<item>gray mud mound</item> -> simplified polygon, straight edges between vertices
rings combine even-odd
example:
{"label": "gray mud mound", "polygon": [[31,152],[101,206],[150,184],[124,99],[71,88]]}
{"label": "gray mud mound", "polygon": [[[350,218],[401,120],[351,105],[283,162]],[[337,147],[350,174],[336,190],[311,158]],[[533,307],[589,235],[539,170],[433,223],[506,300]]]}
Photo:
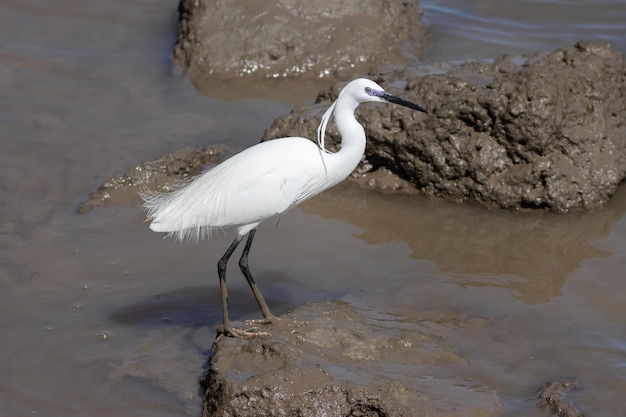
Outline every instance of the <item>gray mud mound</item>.
{"label": "gray mud mound", "polygon": [[[606,204],[626,174],[626,66],[623,56],[606,44],[582,41],[573,46],[524,58],[505,56],[491,63],[470,62],[443,73],[417,77],[411,69],[372,77],[389,90],[428,109],[431,113],[426,116],[408,109],[386,106],[362,105],[358,111],[358,117],[364,125],[368,139],[365,157],[352,179],[365,188],[388,190],[414,190],[455,201],[475,201],[485,205],[507,208],[546,208],[555,212],[598,209]],[[313,138],[322,113],[336,97],[343,82],[320,94],[315,105],[296,108],[288,115],[277,120],[264,136],[264,140],[295,135]],[[327,136],[336,147],[339,135],[332,126]],[[393,89],[404,81],[403,92]]]}
{"label": "gray mud mound", "polygon": [[491,416],[502,410],[501,400],[491,389],[479,382],[448,375],[437,375],[436,368],[448,366],[468,366],[447,344],[443,335],[448,329],[483,325],[484,320],[455,314],[426,319],[421,323],[410,323],[398,318],[360,310],[346,303],[335,301],[304,305],[282,316],[280,322],[262,328],[272,335],[245,340],[223,337],[216,341],[205,383],[206,387],[204,416],[298,416],[302,417],[335,416],[468,416]]}
{"label": "gray mud mound", "polygon": [[188,70],[192,78],[205,77],[222,80],[249,76],[265,78],[281,78],[285,77],[316,78],[348,72],[374,64],[412,64],[424,43],[426,28],[421,22],[422,13],[416,0],[405,1],[385,0],[356,0],[332,1],[288,0],[266,1],[244,0],[221,1],[209,0],[181,0],[179,4],[179,27],[173,58]]}
{"label": "gray mud mound", "polygon": [[208,163],[217,163],[224,151],[218,146],[209,146],[201,149],[187,147],[167,154],[157,159],[139,164],[128,169],[124,174],[113,177],[97,188],[77,210],[79,214],[84,214],[97,207],[106,207],[113,204],[127,203],[138,199],[139,192],[148,191],[169,191],[171,186],[185,181],[201,173]]}

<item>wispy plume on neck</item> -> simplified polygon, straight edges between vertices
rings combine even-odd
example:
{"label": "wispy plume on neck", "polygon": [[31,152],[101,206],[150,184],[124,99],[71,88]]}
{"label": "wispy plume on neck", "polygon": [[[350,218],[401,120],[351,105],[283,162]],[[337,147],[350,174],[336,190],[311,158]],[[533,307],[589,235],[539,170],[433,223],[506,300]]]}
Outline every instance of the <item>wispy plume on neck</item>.
{"label": "wispy plume on neck", "polygon": [[325,133],[327,125],[334,111],[337,101],[335,101],[326,111],[322,117],[319,125],[317,131],[317,140],[318,146],[322,152],[326,153],[330,153],[325,147]]}
{"label": "wispy plume on neck", "polygon": [[335,108],[336,100],[326,111],[322,117],[319,125],[317,131],[317,137],[318,149],[324,168],[325,174],[328,174],[325,160],[324,159],[324,154],[328,154],[332,153],[325,148],[325,132],[329,121],[333,114]]}

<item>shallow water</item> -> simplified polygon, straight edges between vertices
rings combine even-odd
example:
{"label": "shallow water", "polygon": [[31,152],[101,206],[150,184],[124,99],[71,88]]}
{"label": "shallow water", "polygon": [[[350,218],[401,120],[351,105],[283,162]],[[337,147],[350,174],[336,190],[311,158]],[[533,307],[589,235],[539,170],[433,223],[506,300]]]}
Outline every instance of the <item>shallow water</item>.
{"label": "shallow water", "polygon": [[[140,416],[199,415],[201,404],[198,382],[220,315],[215,264],[231,237],[225,234],[204,245],[178,244],[149,232],[137,206],[113,207],[78,216],[74,208],[99,184],[135,163],[186,145],[222,143],[234,151],[257,142],[271,122],[303,97],[283,92],[282,99],[245,99],[247,92],[232,87],[230,100],[198,95],[187,79],[172,69],[169,58],[176,27],[176,2],[153,0],[95,2],[56,0],[45,2],[4,1],[0,7],[0,268],[0,322],[4,337],[0,354],[0,408],[3,416],[43,415]],[[450,372],[493,388],[503,396],[505,415],[546,415],[533,407],[534,392],[546,379],[576,379],[583,388],[570,396],[590,416],[626,415],[626,309],[623,299],[626,237],[626,192],[623,186],[610,205],[602,211],[561,216],[494,211],[416,198],[371,195],[343,187],[321,196],[282,218],[278,226],[267,223],[259,232],[251,260],[257,279],[275,313],[306,302],[340,297],[360,307],[418,322],[421,316],[463,312],[486,321],[480,328],[459,329],[445,337],[467,364],[458,368],[440,367],[432,377]],[[557,48],[584,38],[605,39],[626,54],[626,1],[449,1],[421,2],[434,37],[424,61],[453,61]],[[259,315],[243,280],[231,277],[232,314],[239,319]]]}

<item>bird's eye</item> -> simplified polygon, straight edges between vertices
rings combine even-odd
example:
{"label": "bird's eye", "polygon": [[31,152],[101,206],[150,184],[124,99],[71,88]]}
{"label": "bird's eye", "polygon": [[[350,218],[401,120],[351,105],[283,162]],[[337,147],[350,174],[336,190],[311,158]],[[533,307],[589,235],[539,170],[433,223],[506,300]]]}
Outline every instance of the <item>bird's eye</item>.
{"label": "bird's eye", "polygon": [[373,90],[369,87],[365,87],[365,92],[369,95],[371,95],[372,91]]}

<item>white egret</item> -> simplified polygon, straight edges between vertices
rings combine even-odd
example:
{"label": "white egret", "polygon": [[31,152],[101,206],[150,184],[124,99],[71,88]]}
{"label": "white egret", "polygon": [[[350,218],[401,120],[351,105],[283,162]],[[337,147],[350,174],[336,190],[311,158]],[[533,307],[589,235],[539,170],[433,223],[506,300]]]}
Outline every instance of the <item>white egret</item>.
{"label": "white egret", "polygon": [[[308,199],[344,180],[355,168],[363,156],[366,144],[366,136],[363,128],[355,118],[354,113],[359,104],[365,102],[383,102],[394,103],[427,113],[422,107],[387,93],[383,88],[371,80],[361,78],[352,81],[342,89],[337,99],[323,115],[317,133],[317,143],[301,137],[288,137],[259,143],[233,156],[195,178],[185,185],[170,193],[150,193],[142,195],[152,231],[165,232],[181,240],[188,238],[195,240],[210,236],[215,229],[236,228],[237,234],[234,240],[218,263],[218,269],[223,315],[223,331],[225,335],[246,337],[259,334],[253,331],[233,328],[229,319],[227,299],[226,270],[228,260],[246,234],[248,238],[239,262],[240,269],[250,285],[266,322],[271,322],[274,318],[252,276],[248,264],[248,257],[257,226],[262,222],[279,215]],[[341,149],[333,154],[324,148],[324,137],[327,124],[333,115],[338,130],[342,138]]]}

